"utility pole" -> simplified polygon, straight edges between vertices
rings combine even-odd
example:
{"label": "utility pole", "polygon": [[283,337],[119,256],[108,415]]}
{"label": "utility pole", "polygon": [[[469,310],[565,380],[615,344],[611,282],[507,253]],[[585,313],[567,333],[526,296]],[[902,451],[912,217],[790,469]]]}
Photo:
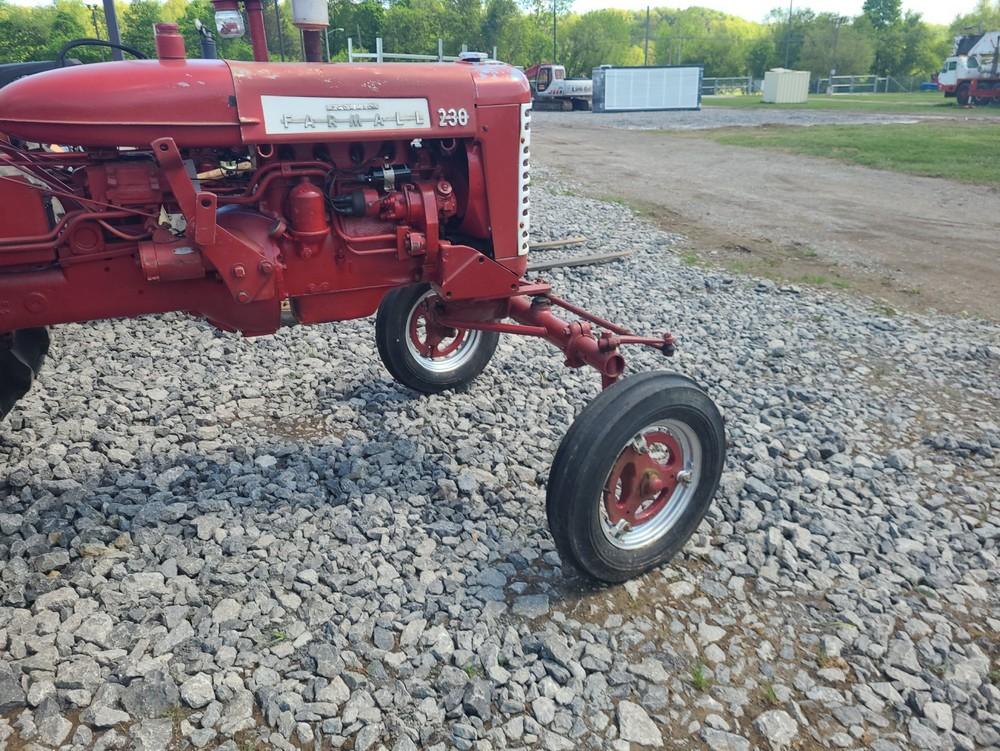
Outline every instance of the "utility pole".
{"label": "utility pole", "polygon": [[650,6],[647,5],[646,15],[644,49],[644,66],[648,66],[649,37],[650,27]]}
{"label": "utility pole", "polygon": [[552,43],[553,47],[552,62],[554,64],[558,63],[557,50],[557,15],[556,11],[557,7],[556,4],[557,0],[552,0]]}
{"label": "utility pole", "polygon": [[792,27],[793,4],[794,0],[790,0],[789,5],[788,23],[785,44],[785,58],[784,67],[788,69],[790,62],[790,46]]}
{"label": "utility pole", "polygon": [[100,34],[98,21],[97,16],[98,6],[95,4],[87,4],[87,8],[91,11],[93,25],[96,39],[100,39]]}
{"label": "utility pole", "polygon": [[[89,3],[85,6],[91,11],[92,20],[94,31],[94,37],[97,39],[101,39],[97,14],[99,7],[97,4]],[[105,49],[101,49],[100,55],[102,61],[106,59],[105,55],[106,51]]]}
{"label": "utility pole", "polygon": [[274,9],[276,29],[277,38],[279,50],[279,56],[281,61],[285,61],[284,37],[281,22],[281,18],[279,4],[279,0],[274,0]]}
{"label": "utility pole", "polygon": [[836,73],[837,62],[836,58],[840,27],[843,22],[848,19],[842,16],[838,16],[835,21],[831,60],[831,66],[828,89],[827,93],[831,96],[834,92],[834,86],[833,79]]}

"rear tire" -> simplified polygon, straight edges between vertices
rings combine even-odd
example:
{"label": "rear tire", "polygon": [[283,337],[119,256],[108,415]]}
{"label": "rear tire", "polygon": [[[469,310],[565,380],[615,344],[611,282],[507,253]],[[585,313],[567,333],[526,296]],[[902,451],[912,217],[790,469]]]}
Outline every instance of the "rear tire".
{"label": "rear tire", "polygon": [[427,283],[395,289],[386,295],[378,310],[376,320],[376,343],[381,360],[396,381],[420,393],[431,394],[450,389],[461,389],[469,385],[487,366],[498,345],[499,333],[474,330],[441,330],[426,318],[431,307],[440,304],[440,300]]}
{"label": "rear tire", "polygon": [[44,362],[49,349],[50,340],[47,328],[40,327],[17,330],[8,334],[8,339],[0,350],[0,419],[6,416],[20,399],[29,391]]}
{"label": "rear tire", "polygon": [[968,84],[961,84],[956,91],[956,100],[958,105],[964,107],[968,106],[971,100],[970,93],[970,88]]}
{"label": "rear tire", "polygon": [[723,418],[710,398],[690,379],[671,373],[654,372],[635,375],[605,390],[581,412],[559,447],[550,472],[546,501],[549,526],[562,560],[598,580],[611,583],[627,580],[670,560],[697,529],[717,490],[725,459],[725,430]]}

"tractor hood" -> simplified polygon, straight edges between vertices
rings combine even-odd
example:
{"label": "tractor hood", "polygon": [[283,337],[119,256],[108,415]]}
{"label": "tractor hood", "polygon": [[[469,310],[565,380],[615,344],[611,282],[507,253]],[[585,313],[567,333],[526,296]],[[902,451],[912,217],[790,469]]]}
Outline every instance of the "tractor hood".
{"label": "tractor hood", "polygon": [[0,89],[0,131],[28,141],[94,147],[133,146],[143,148],[156,138],[171,137],[182,147],[202,146],[221,147],[257,143],[325,141],[386,133],[388,137],[459,137],[476,135],[476,107],[530,102],[530,91],[523,73],[509,66],[495,63],[384,64],[380,65],[292,63],[266,63],[207,60],[143,60],[77,66],[31,75]]}

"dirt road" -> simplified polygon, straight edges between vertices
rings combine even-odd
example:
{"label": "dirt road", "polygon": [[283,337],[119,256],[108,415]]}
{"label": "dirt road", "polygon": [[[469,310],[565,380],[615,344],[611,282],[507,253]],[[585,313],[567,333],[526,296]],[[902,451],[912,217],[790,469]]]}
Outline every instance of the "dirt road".
{"label": "dirt road", "polygon": [[531,154],[536,163],[579,183],[582,192],[592,196],[620,200],[655,219],[666,228],[689,237],[692,252],[699,260],[777,279],[847,288],[886,302],[894,308],[960,313],[1000,320],[1000,193],[988,188],[876,170],[766,150],[724,146],[687,134],[603,127],[573,125],[558,113],[537,113]]}

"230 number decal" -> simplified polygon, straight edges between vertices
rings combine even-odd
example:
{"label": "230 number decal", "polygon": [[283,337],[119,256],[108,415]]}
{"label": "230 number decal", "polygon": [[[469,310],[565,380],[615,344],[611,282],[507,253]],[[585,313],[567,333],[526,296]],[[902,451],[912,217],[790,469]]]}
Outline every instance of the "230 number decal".
{"label": "230 number decal", "polygon": [[446,109],[440,107],[437,111],[439,121],[438,123],[439,127],[450,127],[463,126],[467,125],[469,118],[468,111],[464,108],[452,108]]}

